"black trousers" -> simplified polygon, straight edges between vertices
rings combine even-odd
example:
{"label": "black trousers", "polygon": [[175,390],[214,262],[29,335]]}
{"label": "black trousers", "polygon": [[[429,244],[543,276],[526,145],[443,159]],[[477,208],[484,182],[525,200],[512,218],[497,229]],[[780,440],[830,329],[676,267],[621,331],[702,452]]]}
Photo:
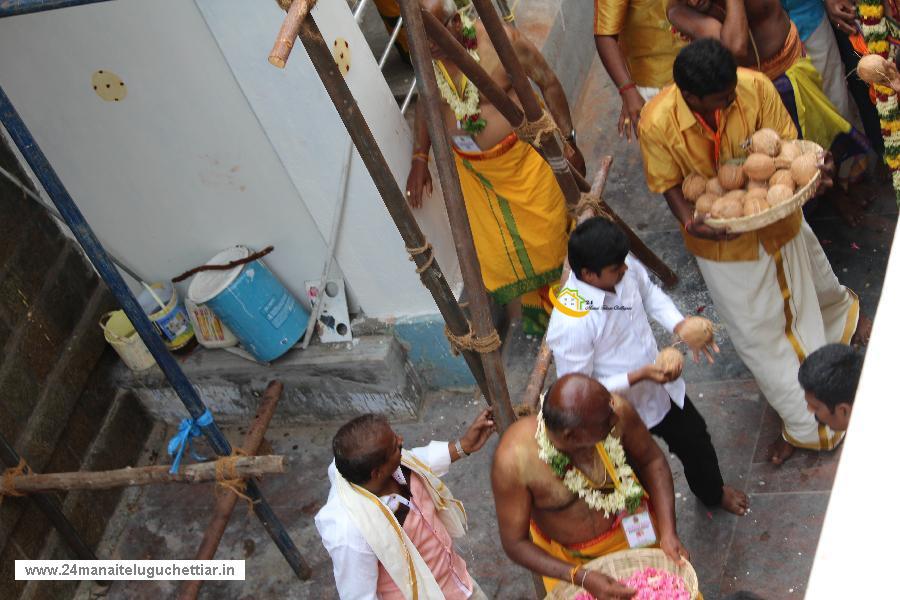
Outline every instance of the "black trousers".
{"label": "black trousers", "polygon": [[692,492],[707,506],[715,506],[721,504],[724,483],[719,466],[717,457],[705,421],[686,395],[683,410],[670,400],[671,406],[664,420],[649,430],[664,440],[683,465],[686,479]]}

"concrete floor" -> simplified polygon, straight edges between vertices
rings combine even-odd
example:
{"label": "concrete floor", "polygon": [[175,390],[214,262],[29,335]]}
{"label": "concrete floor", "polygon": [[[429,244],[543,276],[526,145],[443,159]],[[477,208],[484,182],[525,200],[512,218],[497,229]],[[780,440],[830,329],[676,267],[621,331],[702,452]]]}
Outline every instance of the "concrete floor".
{"label": "concrete floor", "polygon": [[[822,454],[800,451],[780,470],[765,462],[766,446],[779,435],[779,423],[722,330],[719,335],[722,352],[714,366],[689,366],[685,373],[689,393],[709,425],[726,480],[750,493],[752,509],[743,519],[703,507],[688,491],[680,463],[673,458],[679,534],[691,554],[706,599],[715,600],[742,589],[772,600],[803,596],[840,452]],[[335,425],[269,430],[273,452],[287,456],[287,474],[266,478],[260,485],[312,567],[314,576],[310,582],[297,582],[258,522],[239,505],[216,557],[247,560],[245,583],[209,582],[200,597],[244,600],[268,598],[335,599],[330,561],[316,534],[312,518],[326,499],[328,488],[326,473]],[[606,196],[612,207],[677,271],[682,281],[671,293],[684,313],[702,313],[716,321],[716,313],[694,262],[684,249],[675,224],[662,198],[647,193],[636,146],[621,141],[610,126],[618,115],[619,101],[597,59],[577,107],[579,140],[590,165],[606,153],[616,156]],[[110,524],[100,556],[114,558],[191,559],[210,515],[214,491],[210,485],[131,489]],[[875,199],[863,226],[847,230],[828,206],[820,207],[809,216],[840,278],[860,294],[864,312],[874,317],[897,215],[893,193],[886,183],[855,188]],[[532,577],[507,559],[500,548],[489,481],[489,461],[496,443],[494,439],[482,452],[455,467],[445,481],[466,504],[472,530],[458,545],[472,572],[491,598],[533,598]],[[395,425],[410,446],[458,436],[480,408],[469,392],[432,392],[418,422]],[[176,582],[115,582],[106,591],[87,583],[78,591],[81,599],[101,594],[114,599],[154,599],[172,596]],[[511,389],[521,390],[533,360],[535,341],[517,340],[509,353]],[[145,454],[144,461],[153,463],[164,451],[167,431],[159,427]],[[240,440],[241,431],[228,431],[231,440]]]}

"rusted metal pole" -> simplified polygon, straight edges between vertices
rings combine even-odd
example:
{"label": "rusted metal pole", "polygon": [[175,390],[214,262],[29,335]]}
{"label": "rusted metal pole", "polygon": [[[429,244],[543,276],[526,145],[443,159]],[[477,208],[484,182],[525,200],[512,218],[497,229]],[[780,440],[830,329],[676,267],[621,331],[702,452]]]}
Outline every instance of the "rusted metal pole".
{"label": "rusted metal pole", "polygon": [[[228,490],[223,494],[218,496],[215,506],[213,516],[206,530],[194,560],[213,560],[217,550],[238,500],[238,496],[232,490]],[[261,399],[257,413],[244,439],[242,450],[249,455],[255,455],[258,451],[277,406],[283,392],[283,384],[278,381],[272,381],[268,385]],[[193,600],[197,598],[202,584],[201,580],[190,580],[183,582],[179,589],[178,600]]]}
{"label": "rusted metal pole", "polygon": [[[542,117],[543,111],[534,92],[527,74],[521,64],[507,35],[502,21],[490,0],[472,0],[483,25],[501,62],[509,75],[514,89],[529,121],[534,122]],[[573,175],[573,170],[564,157],[564,144],[559,132],[555,131],[552,135],[544,136],[541,148],[554,172],[560,174],[560,186],[568,203],[573,205],[577,203],[581,194]]]}
{"label": "rusted metal pole", "polygon": [[279,68],[285,68],[301,25],[318,0],[278,0],[279,5],[284,8],[289,2],[290,6],[286,9],[287,13],[268,59],[271,64]]}
{"label": "rusted metal pole", "polygon": [[[424,105],[424,114],[432,144],[438,173],[465,286],[470,296],[470,309],[473,319],[472,327],[477,338],[486,339],[496,333],[476,251],[454,159],[441,114],[440,99],[428,44],[426,40],[419,0],[399,0],[401,14],[407,28],[407,38],[420,92],[419,99]],[[489,352],[481,353],[489,391],[487,399],[493,408],[493,416],[501,432],[511,425],[515,419],[510,400],[501,354],[499,347]]]}
{"label": "rusted metal pole", "polygon": [[[522,405],[536,409],[552,359],[552,352],[547,343],[545,334],[540,347],[537,358],[522,398]],[[591,194],[601,198],[613,160],[612,156],[606,156],[601,159],[591,192]],[[579,224],[597,215],[593,208],[588,206],[576,217]],[[560,280],[560,285],[564,285],[570,274],[570,267],[566,259]]]}
{"label": "rusted metal pole", "polygon": [[[330,50],[312,16],[301,23],[299,36],[326,90],[346,128],[408,250],[426,247],[427,241],[412,213],[405,196],[394,177],[343,76],[339,71]],[[453,294],[432,252],[420,252],[412,255],[423,283],[431,294],[450,332],[458,337],[468,333],[469,326],[467,318]],[[484,367],[478,354],[471,351],[463,351],[463,356],[476,382],[485,398],[490,398]]]}
{"label": "rusted metal pole", "polygon": [[[433,14],[422,10],[422,19],[429,38],[442,48],[450,59],[498,110],[508,122],[515,126],[522,123],[525,116],[521,109],[496,83],[441,23]],[[612,217],[623,229],[631,242],[632,251],[638,259],[660,278],[667,287],[674,285],[677,281],[677,276],[610,207],[605,206]],[[574,178],[576,187],[579,192],[588,192],[592,187],[571,165],[567,173],[553,171],[561,188],[568,179]],[[542,152],[547,149],[546,143],[540,150],[549,163],[549,155]]]}

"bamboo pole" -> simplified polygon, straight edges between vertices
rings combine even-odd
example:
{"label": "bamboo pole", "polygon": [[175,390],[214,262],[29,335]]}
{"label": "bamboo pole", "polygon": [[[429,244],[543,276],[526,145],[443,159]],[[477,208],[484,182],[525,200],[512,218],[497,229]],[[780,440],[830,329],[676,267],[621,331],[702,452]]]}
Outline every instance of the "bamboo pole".
{"label": "bamboo pole", "polygon": [[[483,281],[454,158],[443,122],[439,95],[428,44],[426,40],[419,0],[399,0],[401,14],[407,29],[407,38],[420,92],[420,102],[424,103],[424,114],[435,155],[435,160],[466,290],[470,295],[470,309],[473,319],[472,327],[477,338],[486,339],[496,334],[487,293]],[[515,421],[510,399],[501,354],[499,348],[481,354],[490,395],[486,397],[494,410],[493,416],[501,433]]]}
{"label": "bamboo pole", "polygon": [[[330,97],[402,238],[407,249],[420,249],[426,246],[427,241],[414,217],[405,197],[391,171],[343,77],[339,72],[330,50],[313,18],[309,16],[301,25],[299,36],[327,92]],[[468,321],[432,253],[424,251],[412,255],[423,283],[432,295],[449,331],[456,336],[463,336],[469,332]],[[463,351],[463,356],[484,397],[491,398],[484,368],[478,354],[471,351]]]}
{"label": "bamboo pole", "polygon": [[56,473],[52,474],[32,474],[6,478],[0,483],[0,495],[80,489],[95,490],[120,487],[170,483],[198,483],[217,479],[216,466],[225,461],[233,461],[234,465],[222,465],[227,476],[244,477],[284,472],[284,456],[262,456],[256,457],[240,456],[220,458],[214,461],[187,465],[178,474],[170,474],[168,465],[121,469],[108,471]]}
{"label": "bamboo pole", "polygon": [[286,10],[286,15],[268,59],[271,65],[284,69],[298,35],[301,24],[315,5],[318,0],[278,0],[283,9],[286,3],[290,1],[290,6]]}
{"label": "bamboo pole", "polygon": [[[49,494],[36,493],[29,495],[30,500],[34,501],[78,559],[87,560],[97,560],[96,555],[83,540],[70,521],[66,518],[55,497]],[[16,468],[20,464],[21,458],[7,439],[0,434],[0,460],[7,468]],[[26,464],[22,473],[32,477],[33,473]]]}
{"label": "bamboo pole", "polygon": [[[522,405],[536,409],[540,395],[543,388],[552,358],[552,353],[547,343],[545,336],[541,343],[537,358],[522,399]],[[612,156],[606,156],[601,159],[591,192],[595,197],[601,197],[604,189],[613,160]],[[576,218],[579,224],[597,215],[592,207],[586,206]],[[564,285],[570,274],[570,267],[566,259],[560,281],[560,285]]]}
{"label": "bamboo pole", "polygon": [[[212,519],[205,532],[199,548],[195,556],[195,560],[213,560],[239,497],[231,489],[217,497]],[[241,448],[247,455],[254,455],[258,452],[283,391],[283,384],[278,381],[272,381],[268,385],[262,397],[256,416],[245,437]],[[197,598],[202,584],[201,580],[189,580],[183,582],[179,589],[178,600],[193,600]]]}
{"label": "bamboo pole", "polygon": [[[421,14],[428,36],[447,53],[450,59],[497,109],[510,124],[519,124],[523,122],[525,115],[522,110],[496,83],[439,21],[433,14],[423,10]],[[666,287],[674,285],[677,281],[677,276],[609,206],[604,203],[604,207],[629,238],[632,250],[636,257],[661,279]],[[588,192],[592,186],[575,170],[570,166],[568,173],[553,171],[562,189],[570,174],[579,192]],[[543,152],[547,144],[540,149],[544,158],[549,160],[549,155]],[[572,203],[567,196],[567,203]]]}

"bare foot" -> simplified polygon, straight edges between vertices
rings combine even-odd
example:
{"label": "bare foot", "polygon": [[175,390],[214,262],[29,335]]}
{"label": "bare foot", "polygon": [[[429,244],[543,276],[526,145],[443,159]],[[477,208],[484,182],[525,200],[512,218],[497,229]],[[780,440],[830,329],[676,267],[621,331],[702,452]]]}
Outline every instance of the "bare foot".
{"label": "bare foot", "polygon": [[872,319],[865,315],[860,313],[856,330],[850,342],[852,346],[859,348],[867,345],[871,334],[873,323]]}
{"label": "bare foot", "polygon": [[852,228],[856,227],[862,222],[864,214],[863,207],[858,201],[853,199],[847,192],[842,189],[834,188],[829,197],[844,222]]}
{"label": "bare foot", "polygon": [[721,507],[725,510],[734,514],[741,516],[745,515],[749,505],[749,499],[745,493],[730,486],[726,485],[723,488],[723,493],[721,503]]}
{"label": "bare foot", "polygon": [[779,466],[785,462],[793,455],[795,448],[782,438],[780,436],[769,448],[769,459],[774,465]]}

